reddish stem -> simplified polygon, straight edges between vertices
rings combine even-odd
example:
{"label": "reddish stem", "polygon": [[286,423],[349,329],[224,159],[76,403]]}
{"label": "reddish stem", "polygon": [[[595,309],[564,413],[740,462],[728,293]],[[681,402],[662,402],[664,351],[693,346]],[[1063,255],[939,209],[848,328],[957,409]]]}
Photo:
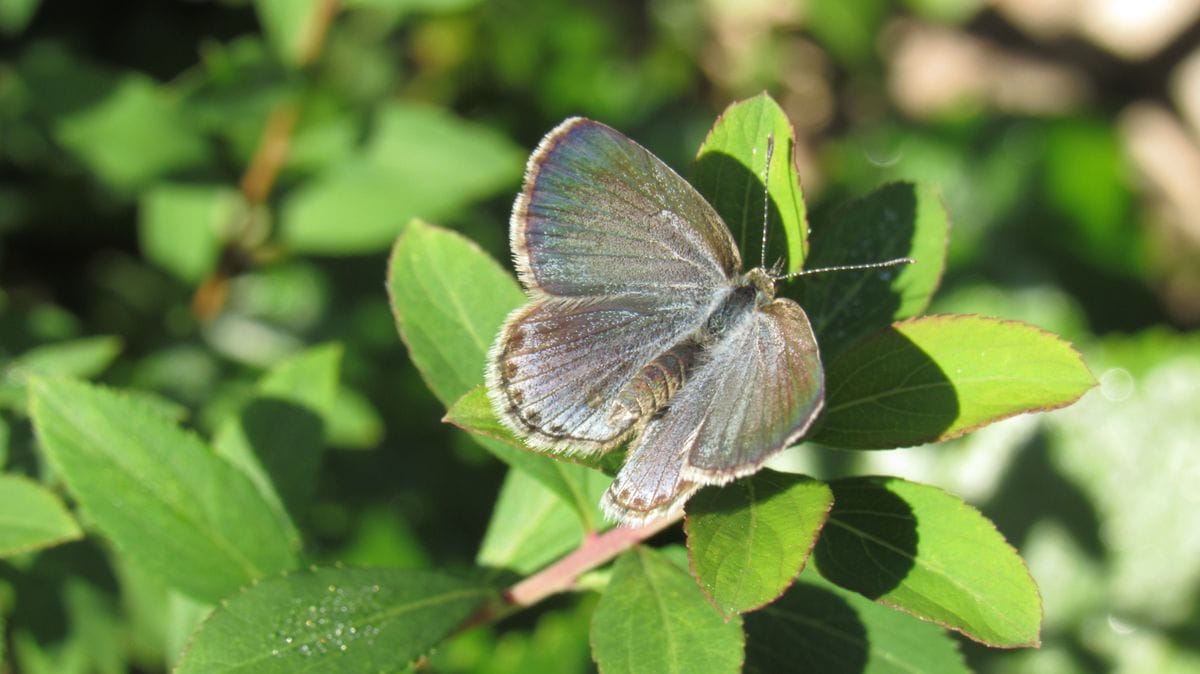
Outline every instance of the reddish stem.
{"label": "reddish stem", "polygon": [[611,560],[621,553],[658,533],[679,520],[677,516],[659,520],[639,528],[618,527],[599,535],[591,534],[587,535],[579,548],[550,566],[519,582],[506,591],[504,597],[507,604],[514,607],[532,606],[552,594],[569,590],[581,575]]}

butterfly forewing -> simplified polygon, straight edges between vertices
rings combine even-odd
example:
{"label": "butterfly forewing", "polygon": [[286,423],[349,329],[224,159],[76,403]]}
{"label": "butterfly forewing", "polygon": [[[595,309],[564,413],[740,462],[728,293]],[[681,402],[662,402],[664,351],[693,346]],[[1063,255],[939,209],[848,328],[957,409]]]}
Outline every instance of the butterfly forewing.
{"label": "butterfly forewing", "polygon": [[740,270],[740,262],[730,234],[714,210],[687,182],[644,148],[613,129],[593,121],[577,118],[568,120],[547,135],[529,161],[524,191],[514,206],[511,225],[511,241],[519,273],[527,288],[558,296],[607,296],[631,294],[656,298],[663,305],[686,303],[706,305],[715,290],[725,286]]}
{"label": "butterfly forewing", "polygon": [[510,232],[517,268],[532,300],[510,316],[493,347],[488,370],[488,390],[494,408],[504,422],[534,447],[565,453],[592,452],[612,447],[652,411],[629,403],[618,408],[618,400],[637,402],[676,385],[637,386],[638,373],[701,326],[710,307],[725,292],[740,263],[727,229],[713,210],[683,179],[645,149],[607,126],[587,120],[572,118],[548,134],[530,160],[524,190],[514,206]]}

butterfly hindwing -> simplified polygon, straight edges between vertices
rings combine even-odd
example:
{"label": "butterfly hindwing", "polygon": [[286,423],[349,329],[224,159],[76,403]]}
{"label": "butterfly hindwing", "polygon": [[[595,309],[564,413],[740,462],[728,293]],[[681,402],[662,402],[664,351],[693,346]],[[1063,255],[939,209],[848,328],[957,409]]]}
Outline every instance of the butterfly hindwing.
{"label": "butterfly hindwing", "polygon": [[823,376],[812,330],[801,308],[790,300],[780,298],[750,312],[720,335],[662,415],[649,422],[603,500],[607,514],[629,524],[659,517],[679,507],[700,485],[725,483],[757,470],[767,459],[799,438],[814,420],[823,402]]}
{"label": "butterfly hindwing", "polygon": [[487,375],[489,397],[502,420],[534,447],[565,453],[588,453],[606,449],[618,443],[647,413],[629,404],[621,414],[615,407],[625,391],[638,388],[632,385],[641,370],[697,328],[702,319],[692,307],[664,308],[653,305],[644,298],[619,296],[606,298],[536,298],[510,316],[494,346]]}

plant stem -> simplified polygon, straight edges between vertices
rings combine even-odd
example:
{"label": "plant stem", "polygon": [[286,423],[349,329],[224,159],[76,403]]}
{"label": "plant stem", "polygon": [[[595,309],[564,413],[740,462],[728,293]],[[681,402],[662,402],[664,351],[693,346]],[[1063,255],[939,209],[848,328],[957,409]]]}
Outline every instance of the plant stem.
{"label": "plant stem", "polygon": [[276,105],[272,110],[267,120],[258,146],[241,180],[241,189],[247,202],[251,204],[263,203],[271,191],[281,168],[286,159],[291,140],[291,135],[298,116],[297,105],[291,101],[285,101]]}
{"label": "plant stem", "polygon": [[680,516],[659,520],[638,528],[618,527],[599,535],[588,533],[579,548],[548,567],[514,585],[505,592],[505,601],[509,606],[522,607],[534,605],[552,594],[569,590],[582,574],[611,560],[626,550],[658,533],[679,520]]}
{"label": "plant stem", "polygon": [[601,534],[588,533],[576,550],[549,566],[517,583],[504,592],[500,602],[484,605],[461,625],[457,631],[461,632],[481,624],[495,621],[522,608],[534,605],[551,595],[570,590],[583,574],[608,562],[618,555],[679,521],[683,513],[655,521],[645,526],[635,528],[620,526]]}

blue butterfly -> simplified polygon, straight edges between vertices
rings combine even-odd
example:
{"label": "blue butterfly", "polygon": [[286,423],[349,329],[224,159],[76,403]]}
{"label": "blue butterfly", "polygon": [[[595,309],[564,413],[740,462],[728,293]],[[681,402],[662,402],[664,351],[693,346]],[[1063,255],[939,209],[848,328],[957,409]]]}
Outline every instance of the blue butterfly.
{"label": "blue butterfly", "polygon": [[745,273],[731,234],[719,215],[692,186],[646,149],[615,130],[594,121],[572,117],[550,132],[529,159],[523,191],[515,202],[510,223],[510,242],[518,273],[530,301],[509,315],[490,352],[486,379],[490,401],[502,422],[534,449],[558,455],[595,455],[630,441],[628,457],[600,502],[606,515],[629,526],[676,514],[688,498],[703,485],[722,484],[757,471],[767,459],[799,439],[816,419],[824,401],[824,378],[814,333],[802,308],[790,299],[775,297],[775,276],[760,266]]}

